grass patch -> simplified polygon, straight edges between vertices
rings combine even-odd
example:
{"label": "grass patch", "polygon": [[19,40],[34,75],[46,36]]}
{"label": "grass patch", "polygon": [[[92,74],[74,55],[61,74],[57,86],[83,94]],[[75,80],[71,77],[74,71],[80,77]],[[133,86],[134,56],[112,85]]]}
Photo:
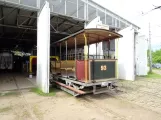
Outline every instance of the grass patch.
{"label": "grass patch", "polygon": [[53,88],[50,88],[50,89],[49,93],[44,93],[38,88],[33,88],[32,87],[31,92],[33,92],[41,96],[55,96],[55,93]]}
{"label": "grass patch", "polygon": [[0,108],[0,113],[9,111],[10,109],[11,111],[11,107],[6,107],[4,108]]}
{"label": "grass patch", "polygon": [[148,75],[144,77],[151,78],[161,78],[161,75],[159,74],[157,74],[153,72],[152,73],[148,73]]}
{"label": "grass patch", "polygon": [[0,93],[0,96],[17,96],[21,94],[18,92],[13,92],[7,91],[9,92],[4,92]]}

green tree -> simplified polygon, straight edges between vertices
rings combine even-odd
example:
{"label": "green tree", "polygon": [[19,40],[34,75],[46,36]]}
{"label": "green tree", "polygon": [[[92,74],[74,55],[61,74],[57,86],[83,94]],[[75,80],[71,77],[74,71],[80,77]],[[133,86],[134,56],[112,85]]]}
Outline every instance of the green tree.
{"label": "green tree", "polygon": [[158,50],[154,52],[152,52],[152,59],[153,63],[161,63],[161,49],[159,50]]}

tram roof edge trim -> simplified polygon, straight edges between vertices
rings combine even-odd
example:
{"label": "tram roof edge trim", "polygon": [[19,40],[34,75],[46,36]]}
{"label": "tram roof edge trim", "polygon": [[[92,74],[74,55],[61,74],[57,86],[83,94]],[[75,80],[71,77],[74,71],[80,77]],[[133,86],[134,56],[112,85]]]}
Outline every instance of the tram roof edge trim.
{"label": "tram roof edge trim", "polygon": [[111,40],[122,37],[123,36],[115,32],[104,29],[96,28],[91,28],[89,29],[84,29],[78,32],[64,38],[51,44],[52,45],[60,43],[65,46],[65,42],[63,41],[68,41],[68,46],[73,47],[75,45],[74,40],[75,37],[77,40],[77,45],[79,46],[83,46],[84,44],[84,34],[86,35],[88,43],[89,44],[97,43],[105,40]]}

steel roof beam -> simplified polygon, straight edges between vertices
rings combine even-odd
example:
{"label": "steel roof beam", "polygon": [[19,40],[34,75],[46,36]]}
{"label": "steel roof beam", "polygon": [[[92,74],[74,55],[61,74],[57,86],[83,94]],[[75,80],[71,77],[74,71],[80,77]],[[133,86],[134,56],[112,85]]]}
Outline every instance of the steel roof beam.
{"label": "steel roof beam", "polygon": [[[2,19],[4,17],[3,10],[3,6],[1,6],[1,13],[2,17],[1,15]],[[2,27],[2,32],[3,32],[1,36],[5,35],[4,34],[4,27]],[[4,24],[4,18],[2,21],[2,24]]]}
{"label": "steel roof beam", "polygon": [[21,40],[26,41],[31,40],[33,39],[20,39],[7,37],[0,37],[2,39],[6,39],[17,40]]}
{"label": "steel roof beam", "polygon": [[[131,25],[136,29],[138,29],[140,28],[136,25],[132,23],[118,15],[102,6],[91,0],[81,0],[82,3],[80,4],[85,3],[82,5],[88,6],[86,5],[90,5],[92,6],[96,9],[98,9],[102,11],[106,11],[106,14],[110,15],[110,16],[115,18],[124,23],[128,26]],[[23,5],[19,3],[18,4],[10,1],[2,0],[0,3],[4,4],[5,5],[11,6],[16,5],[16,7],[25,9],[32,10],[36,12],[37,11],[39,11],[40,7],[39,5],[35,6],[35,7],[28,5]],[[69,15],[64,14],[66,15],[64,15],[58,12],[61,12],[58,9],[54,11],[51,11],[51,14],[54,14],[59,16],[61,17],[65,16],[63,17],[73,17]],[[82,19],[77,16],[72,18],[80,20],[84,21],[88,21],[87,22],[89,21],[85,18]],[[62,6],[60,6],[65,4],[66,5],[65,2],[61,2],[63,3],[58,6],[57,6],[60,10],[62,7]],[[41,0],[37,0],[38,1],[37,3],[41,2],[39,1]],[[67,6],[63,6],[63,7],[67,8]],[[88,15],[88,10],[86,12]],[[57,13],[53,13],[56,11],[57,11]],[[77,5],[77,9],[78,11],[78,7]],[[158,5],[158,9],[160,8]],[[52,4],[51,1],[50,4]],[[78,5],[78,2],[77,3]]]}
{"label": "steel roof beam", "polygon": [[[76,25],[72,25],[72,26],[64,30],[63,31],[63,32],[70,29],[74,27]],[[79,23],[78,21],[77,24]],[[83,25],[82,27],[84,27]]]}
{"label": "steel roof beam", "polygon": [[57,26],[58,28],[67,20],[63,20],[63,22],[58,24]]}
{"label": "steel roof beam", "polygon": [[20,12],[20,9],[18,9],[16,18],[15,23],[18,27],[18,16]]}
{"label": "steel roof beam", "polygon": [[[30,25],[32,18],[30,18],[27,23],[27,25]],[[35,12],[33,12],[29,15],[32,16],[33,16]]]}
{"label": "steel roof beam", "polygon": [[[69,25],[75,25],[76,23],[70,20],[66,19],[62,21],[64,22],[63,25],[64,24]],[[33,16],[19,15],[18,15],[20,17],[34,18],[35,18],[36,21],[37,17]],[[51,22],[57,24],[58,23],[60,23],[57,25],[61,26],[59,25],[60,24],[62,24],[60,22],[55,22],[51,21]],[[77,24],[76,26],[81,26],[81,24]],[[52,16],[51,19],[52,20],[55,16]],[[65,19],[61,17],[60,17],[56,17],[58,18]],[[67,21],[71,23],[66,23],[65,22],[66,21]],[[82,23],[82,25],[83,25],[83,24]]]}
{"label": "steel roof beam", "polygon": [[6,15],[1,18],[0,17],[0,21],[3,20],[11,14],[13,13],[11,12],[13,12],[17,9],[15,8],[13,9]]}
{"label": "steel roof beam", "polygon": [[[64,20],[62,21],[63,22],[58,24],[58,28],[67,21],[71,23],[76,24],[76,23],[68,19],[64,18]],[[61,19],[63,19],[62,17]],[[81,26],[81,25],[80,24],[80,26]]]}
{"label": "steel roof beam", "polygon": [[56,16],[53,16],[49,19],[51,20]]}
{"label": "steel roof beam", "polygon": [[[16,38],[17,38],[21,35],[21,40],[25,34],[28,30],[26,28],[25,30],[17,35]],[[31,19],[30,17],[27,21],[25,20],[27,23],[28,26],[31,21]],[[32,16],[34,15],[34,12],[33,12],[29,15]],[[22,25],[21,23],[20,27]],[[22,35],[20,34],[22,33]]]}
{"label": "steel roof beam", "polygon": [[54,25],[53,27],[51,23],[50,25],[55,32],[57,32],[57,31],[54,27]]}
{"label": "steel roof beam", "polygon": [[[8,27],[11,28],[15,28],[24,29],[36,31],[38,29],[26,27],[20,26],[6,25],[0,24],[0,26]],[[52,32],[52,31],[49,33],[55,34],[59,34],[70,35],[68,33],[64,32],[56,31],[58,32]]]}
{"label": "steel roof beam", "polygon": [[[65,23],[64,21],[64,25],[76,26],[81,27],[81,25],[71,23]],[[61,22],[58,22],[50,21],[55,24],[59,24]],[[83,28],[84,26],[84,24],[82,24]]]}
{"label": "steel roof beam", "polygon": [[18,17],[22,17],[33,18],[38,18],[36,16],[32,16],[24,15],[17,15]]}
{"label": "steel roof beam", "polygon": [[24,25],[23,24],[28,22],[28,20],[29,22],[31,18],[30,18],[34,13],[33,11],[30,15],[30,17],[29,17],[20,24],[20,25]]}

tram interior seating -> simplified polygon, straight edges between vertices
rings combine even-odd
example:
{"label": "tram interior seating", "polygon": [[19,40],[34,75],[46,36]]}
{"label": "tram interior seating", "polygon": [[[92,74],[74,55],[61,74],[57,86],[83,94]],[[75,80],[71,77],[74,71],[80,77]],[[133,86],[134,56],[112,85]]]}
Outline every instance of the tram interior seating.
{"label": "tram interior seating", "polygon": [[75,76],[74,72],[75,74],[75,60],[64,60],[62,61],[52,61],[51,63],[53,68],[53,72],[58,73],[56,72],[60,72],[63,76],[69,75],[67,76]]}

